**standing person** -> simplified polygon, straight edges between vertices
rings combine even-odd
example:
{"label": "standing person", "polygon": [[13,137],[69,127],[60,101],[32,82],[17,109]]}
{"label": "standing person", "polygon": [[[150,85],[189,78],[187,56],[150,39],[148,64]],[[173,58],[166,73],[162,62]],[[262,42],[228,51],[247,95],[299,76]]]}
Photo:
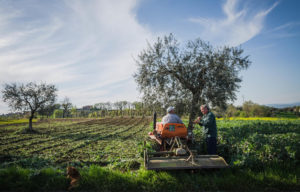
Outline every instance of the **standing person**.
{"label": "standing person", "polygon": [[193,122],[198,124],[204,127],[204,132],[206,136],[206,140],[207,150],[208,154],[212,155],[217,153],[217,129],[215,116],[209,109],[208,105],[201,105],[200,109],[203,115],[203,117],[200,116]]}
{"label": "standing person", "polygon": [[163,124],[170,123],[179,123],[183,124],[182,120],[175,114],[175,108],[171,106],[167,108],[167,113],[169,113],[162,118],[162,122]]}

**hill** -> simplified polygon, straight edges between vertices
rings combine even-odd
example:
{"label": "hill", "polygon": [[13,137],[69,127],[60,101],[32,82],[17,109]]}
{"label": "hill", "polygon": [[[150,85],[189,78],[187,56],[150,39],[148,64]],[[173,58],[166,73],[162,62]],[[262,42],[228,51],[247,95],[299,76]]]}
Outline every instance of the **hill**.
{"label": "hill", "polygon": [[266,104],[266,106],[277,108],[285,108],[289,107],[300,106],[300,102],[294,102],[296,103],[284,104]]}

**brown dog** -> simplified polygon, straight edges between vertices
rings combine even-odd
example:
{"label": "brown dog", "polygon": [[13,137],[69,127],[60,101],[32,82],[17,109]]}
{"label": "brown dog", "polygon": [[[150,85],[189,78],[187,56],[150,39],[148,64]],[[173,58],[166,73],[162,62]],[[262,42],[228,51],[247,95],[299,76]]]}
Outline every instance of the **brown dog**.
{"label": "brown dog", "polygon": [[71,186],[67,189],[70,190],[78,186],[80,177],[80,174],[78,170],[74,167],[68,166],[67,169],[67,178],[70,178],[71,180],[70,185]]}

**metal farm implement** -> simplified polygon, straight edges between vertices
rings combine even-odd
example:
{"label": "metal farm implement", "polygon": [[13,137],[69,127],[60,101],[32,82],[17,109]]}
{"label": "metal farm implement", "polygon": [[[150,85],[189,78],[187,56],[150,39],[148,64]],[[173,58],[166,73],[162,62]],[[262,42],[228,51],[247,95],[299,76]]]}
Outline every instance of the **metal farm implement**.
{"label": "metal farm implement", "polygon": [[149,135],[150,139],[155,142],[157,146],[155,152],[151,152],[144,148],[144,162],[146,169],[151,170],[169,170],[192,169],[201,169],[220,168],[224,168],[229,167],[225,160],[221,157],[217,155],[198,155],[196,150],[193,150],[189,148],[188,144],[193,142],[192,132],[188,132],[188,130],[184,124],[172,123],[163,124],[160,122],[156,122],[156,113],[154,113],[153,132],[150,132]]}

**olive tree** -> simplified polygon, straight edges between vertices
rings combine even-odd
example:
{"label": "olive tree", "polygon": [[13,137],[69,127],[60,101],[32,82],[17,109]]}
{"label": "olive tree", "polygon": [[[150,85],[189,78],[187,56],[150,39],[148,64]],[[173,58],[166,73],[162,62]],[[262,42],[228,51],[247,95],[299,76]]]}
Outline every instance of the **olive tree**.
{"label": "olive tree", "polygon": [[206,103],[212,106],[225,107],[227,102],[235,100],[237,91],[240,86],[239,84],[242,80],[239,74],[242,69],[246,69],[250,65],[250,61],[247,56],[242,56],[243,50],[239,47],[224,47],[214,48],[208,43],[200,39],[192,41],[188,41],[185,46],[181,46],[171,33],[170,35],[163,38],[159,38],[152,45],[148,43],[148,47],[141,52],[136,60],[138,67],[137,72],[133,75],[136,81],[139,89],[143,94],[143,100],[147,103],[162,103],[166,104],[187,103],[189,112],[189,128],[190,130],[200,104]]}
{"label": "olive tree", "polygon": [[6,84],[5,83],[4,88],[2,91],[3,97],[3,101],[8,103],[9,107],[16,111],[30,111],[29,122],[29,131],[31,132],[33,131],[32,126],[32,120],[34,116],[35,112],[36,112],[40,109],[46,108],[46,106],[53,105],[55,101],[56,97],[56,93],[57,89],[56,89],[55,85],[48,85],[44,83],[36,84],[38,83],[31,82],[30,83],[24,84],[16,84],[18,83]]}

